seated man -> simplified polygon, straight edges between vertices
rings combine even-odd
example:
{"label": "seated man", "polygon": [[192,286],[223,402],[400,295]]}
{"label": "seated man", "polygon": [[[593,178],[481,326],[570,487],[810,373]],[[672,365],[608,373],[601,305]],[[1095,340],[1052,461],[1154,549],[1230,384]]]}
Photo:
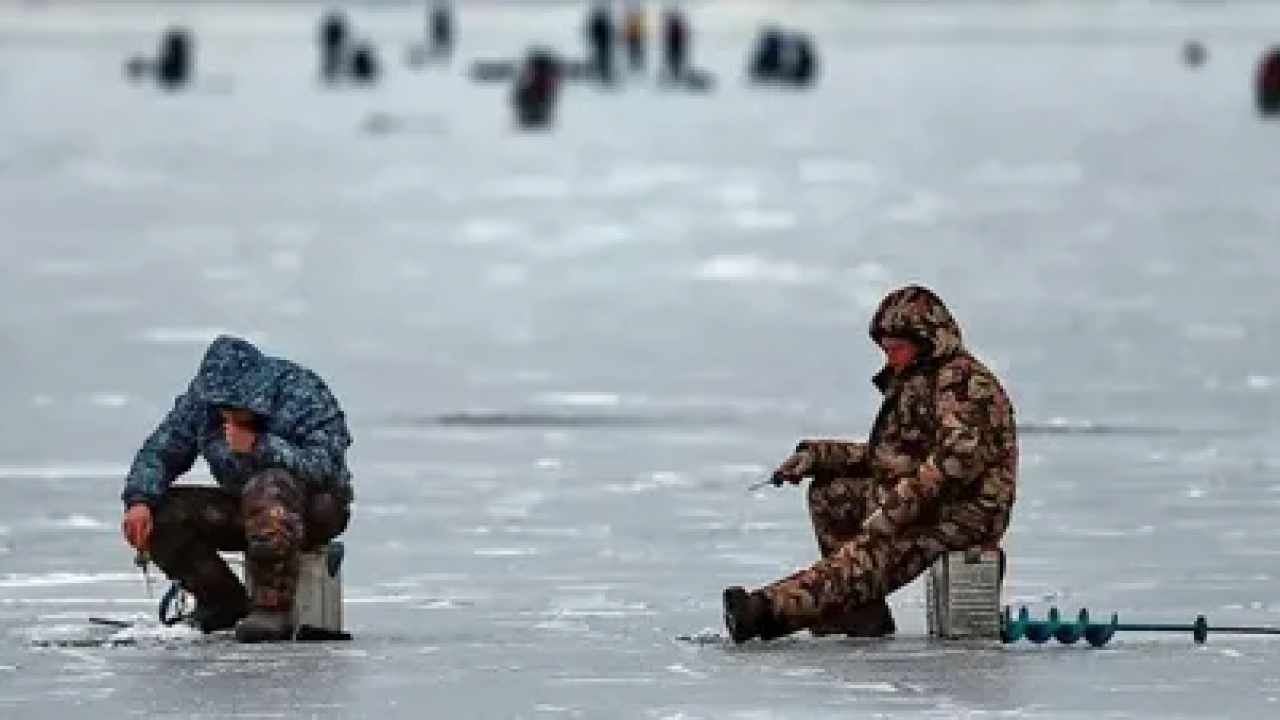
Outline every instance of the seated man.
{"label": "seated man", "polygon": [[[197,601],[196,623],[205,633],[233,627],[240,642],[278,641],[292,637],[291,615],[301,550],[321,546],[347,529],[353,495],[345,454],[351,442],[343,411],[323,380],[310,370],[283,359],[266,356],[246,340],[221,335],[209,347],[193,382],[137,453],[121,496],[126,508],[123,530],[129,543],[152,560]],[[170,487],[174,480],[191,469],[198,455],[203,456],[220,487]],[[218,550],[243,551],[253,580],[253,598],[219,555]]]}
{"label": "seated man", "polygon": [[888,294],[872,318],[870,335],[886,354],[886,367],[872,380],[885,397],[866,444],[822,439],[803,441],[774,474],[774,483],[799,482],[805,475],[814,477],[808,492],[811,515],[823,558],[810,567],[751,593],[737,586],[724,591],[725,621],[734,642],[775,639],[805,628],[816,634],[885,635],[895,628],[885,598],[918,576],[943,553],[998,542],[1007,528],[1014,499],[1018,450],[1013,407],[995,376],[963,347],[960,328],[940,299],[925,287],[909,286]]}

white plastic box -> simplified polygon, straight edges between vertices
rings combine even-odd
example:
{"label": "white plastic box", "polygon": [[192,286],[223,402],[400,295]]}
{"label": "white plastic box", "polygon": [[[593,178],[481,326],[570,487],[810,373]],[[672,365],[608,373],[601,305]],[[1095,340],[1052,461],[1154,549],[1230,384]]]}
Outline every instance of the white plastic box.
{"label": "white plastic box", "polygon": [[[340,542],[335,541],[315,551],[302,553],[300,557],[298,582],[294,606],[293,623],[295,627],[305,627],[337,633],[343,631],[342,601],[342,555],[344,549]],[[253,579],[246,566],[244,581],[252,596]]]}
{"label": "white plastic box", "polygon": [[926,585],[926,599],[928,634],[932,637],[952,639],[977,639],[999,641],[1001,629],[1001,590],[1002,552],[998,550],[974,550],[949,552],[939,558],[928,570]]}

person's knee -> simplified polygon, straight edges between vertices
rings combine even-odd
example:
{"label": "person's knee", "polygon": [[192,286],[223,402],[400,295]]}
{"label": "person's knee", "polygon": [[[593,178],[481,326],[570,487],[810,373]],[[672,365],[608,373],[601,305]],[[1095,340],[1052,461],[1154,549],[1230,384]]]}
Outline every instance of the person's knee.
{"label": "person's knee", "polygon": [[271,469],[256,474],[246,483],[243,493],[243,509],[246,532],[246,556],[251,559],[263,561],[279,559],[297,551],[302,539],[303,488],[298,480],[285,470]]}
{"label": "person's knee", "polygon": [[291,496],[297,495],[301,488],[301,482],[291,473],[286,470],[278,468],[271,468],[253,474],[246,482],[242,492],[246,501],[259,498],[268,498],[286,500]]}
{"label": "person's knee", "polygon": [[350,521],[351,512],[349,503],[332,492],[324,491],[315,494],[310,501],[307,517],[307,529],[308,545],[318,546],[344,533]]}

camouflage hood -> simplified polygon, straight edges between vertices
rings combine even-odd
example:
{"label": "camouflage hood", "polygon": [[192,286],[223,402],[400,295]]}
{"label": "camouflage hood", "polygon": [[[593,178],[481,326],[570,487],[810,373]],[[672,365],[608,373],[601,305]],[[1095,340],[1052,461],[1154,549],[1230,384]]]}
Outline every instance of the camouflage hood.
{"label": "camouflage hood", "polygon": [[928,289],[917,285],[911,285],[893,291],[886,296],[874,314],[869,327],[870,337],[876,342],[883,337],[897,337],[915,340],[921,347],[921,360],[944,361],[964,349],[960,327],[939,297]]}
{"label": "camouflage hood", "polygon": [[247,340],[224,335],[213,341],[206,352],[190,389],[193,398],[211,406],[222,406],[250,411],[260,416],[269,416],[273,406],[279,378],[286,370],[278,361],[264,354]]}

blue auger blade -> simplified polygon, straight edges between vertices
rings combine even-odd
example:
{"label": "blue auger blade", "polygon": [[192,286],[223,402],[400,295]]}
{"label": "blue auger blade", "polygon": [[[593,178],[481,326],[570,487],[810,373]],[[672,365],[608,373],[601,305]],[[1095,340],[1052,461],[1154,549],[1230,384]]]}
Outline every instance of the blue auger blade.
{"label": "blue auger blade", "polygon": [[1060,643],[1068,645],[1074,644],[1083,638],[1089,626],[1089,619],[1087,609],[1081,609],[1075,621],[1070,623],[1063,623],[1053,635]]}
{"label": "blue auger blade", "polygon": [[1026,638],[1031,642],[1035,644],[1043,644],[1049,641],[1057,630],[1060,624],[1060,614],[1057,608],[1051,608],[1049,612],[1048,617],[1045,621],[1033,621],[1028,623],[1025,634]]}
{"label": "blue auger blade", "polygon": [[1005,626],[1002,630],[1002,637],[1007,638],[1005,642],[1012,643],[1025,638],[1027,628],[1031,621],[1028,609],[1024,606],[1019,611],[1016,619],[1010,619],[1008,608],[1006,608],[1006,621]]}
{"label": "blue auger blade", "polygon": [[1101,647],[1107,644],[1114,636],[1119,626],[1119,622],[1118,615],[1113,614],[1110,623],[1106,624],[1101,623],[1089,625],[1085,632],[1085,639],[1093,648]]}

